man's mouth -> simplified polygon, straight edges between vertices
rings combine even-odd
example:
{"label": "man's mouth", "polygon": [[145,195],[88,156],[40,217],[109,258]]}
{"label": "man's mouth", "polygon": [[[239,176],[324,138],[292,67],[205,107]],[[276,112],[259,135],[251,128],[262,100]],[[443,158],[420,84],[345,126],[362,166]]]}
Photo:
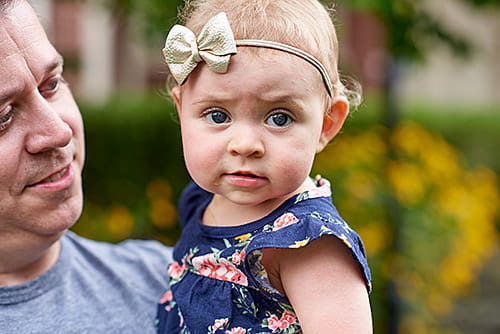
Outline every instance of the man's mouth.
{"label": "man's mouth", "polygon": [[50,183],[55,182],[59,180],[68,173],[69,167],[70,166],[68,166],[64,168],[35,183],[28,185],[28,187],[32,187],[38,185]]}
{"label": "man's mouth", "polygon": [[60,171],[51,175],[40,182],[41,183],[48,183],[53,182],[58,180],[67,172],[68,168],[68,166]]}

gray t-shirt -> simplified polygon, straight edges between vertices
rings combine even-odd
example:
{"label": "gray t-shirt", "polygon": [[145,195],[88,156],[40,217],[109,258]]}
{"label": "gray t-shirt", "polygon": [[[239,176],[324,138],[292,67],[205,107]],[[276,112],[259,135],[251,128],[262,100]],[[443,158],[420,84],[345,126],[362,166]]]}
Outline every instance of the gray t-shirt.
{"label": "gray t-shirt", "polygon": [[14,286],[0,287],[0,334],[57,333],[94,333],[118,333],[122,334],[155,333],[155,321],[158,301],[168,285],[166,267],[171,261],[171,249],[153,241],[129,240],[116,245],[92,241],[78,236],[68,231],[62,238],[61,255],[54,267],[44,274],[29,282]]}

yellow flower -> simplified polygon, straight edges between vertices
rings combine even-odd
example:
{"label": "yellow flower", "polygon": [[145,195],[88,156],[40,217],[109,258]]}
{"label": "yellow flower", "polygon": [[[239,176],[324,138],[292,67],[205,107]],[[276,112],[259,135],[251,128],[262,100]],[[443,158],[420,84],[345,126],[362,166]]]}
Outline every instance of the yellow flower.
{"label": "yellow flower", "polygon": [[166,229],[175,227],[177,219],[177,211],[174,205],[169,201],[165,199],[161,198],[157,198],[152,200],[151,204],[150,215],[152,221],[157,227]]}
{"label": "yellow flower", "polygon": [[147,190],[147,195],[150,200],[153,200],[157,198],[165,198],[170,199],[172,194],[172,193],[171,187],[168,181],[164,179],[159,178],[154,180],[148,185]]}
{"label": "yellow flower", "polygon": [[249,239],[251,235],[251,233],[247,233],[239,236],[236,236],[235,239],[237,239],[242,242],[243,242]]}
{"label": "yellow flower", "polygon": [[407,206],[415,205],[425,197],[425,182],[422,177],[422,173],[419,167],[413,164],[405,162],[390,162],[388,169],[388,179],[395,192],[396,196],[401,203]]}
{"label": "yellow flower", "polygon": [[[333,200],[343,215],[361,235],[372,264],[373,273],[394,279],[399,296],[415,310],[402,314],[402,332],[415,334],[422,333],[448,333],[440,327],[434,331],[429,328],[436,325],[439,318],[449,312],[456,298],[466,293],[473,285],[481,268],[497,249],[499,236],[495,224],[500,214],[500,195],[498,187],[498,176],[488,168],[471,168],[465,164],[460,152],[439,135],[428,131],[414,122],[404,122],[392,130],[377,128],[366,129],[356,134],[343,134],[334,140],[317,158],[314,173],[321,173],[332,182]],[[385,201],[387,196],[398,201],[396,211],[392,212]],[[401,248],[391,253],[395,235],[401,239]],[[350,247],[346,237],[341,235],[342,240]],[[397,219],[389,219],[396,212]]]}
{"label": "yellow flower", "polygon": [[377,180],[373,178],[373,175],[366,171],[360,170],[356,170],[350,174],[346,178],[346,183],[349,193],[357,199],[363,200],[371,198],[374,194],[377,188],[375,188]]}
{"label": "yellow flower", "polygon": [[372,255],[377,254],[381,252],[388,247],[391,241],[392,241],[390,228],[383,222],[375,221],[368,224],[363,225],[356,229],[363,241],[368,255]]}
{"label": "yellow flower", "polygon": [[109,231],[112,236],[118,239],[122,239],[128,237],[132,233],[134,225],[134,218],[128,208],[122,205],[117,204],[110,208],[109,215],[107,219],[107,226]]}
{"label": "yellow flower", "polygon": [[295,244],[289,246],[289,248],[299,248],[304,246],[308,244],[310,240],[309,236],[308,238],[305,239],[300,241],[295,241]]}

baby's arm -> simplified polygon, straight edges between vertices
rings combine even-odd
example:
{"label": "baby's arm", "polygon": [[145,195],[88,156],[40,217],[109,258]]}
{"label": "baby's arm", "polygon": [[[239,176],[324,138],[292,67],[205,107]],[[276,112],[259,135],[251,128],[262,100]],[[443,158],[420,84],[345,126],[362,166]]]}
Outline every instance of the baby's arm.
{"label": "baby's arm", "polygon": [[372,333],[372,320],[367,288],[360,269],[349,249],[342,241],[333,236],[323,236],[304,247],[297,249],[266,249],[263,261],[272,284],[287,295],[295,311],[300,322],[304,333]]}

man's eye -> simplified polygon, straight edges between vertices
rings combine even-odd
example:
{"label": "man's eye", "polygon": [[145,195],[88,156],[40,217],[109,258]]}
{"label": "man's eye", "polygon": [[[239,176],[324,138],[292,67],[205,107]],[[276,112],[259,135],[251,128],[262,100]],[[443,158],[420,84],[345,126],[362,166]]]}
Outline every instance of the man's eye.
{"label": "man's eye", "polygon": [[48,98],[52,96],[59,90],[60,84],[64,82],[64,80],[61,75],[57,75],[43,83],[40,87],[39,90],[42,95],[46,98]]}
{"label": "man's eye", "polygon": [[12,105],[8,105],[7,107],[2,110],[0,110],[0,131],[2,131],[6,129],[12,121],[15,110]]}
{"label": "man's eye", "polygon": [[206,113],[205,117],[210,123],[219,124],[226,123],[230,121],[230,117],[224,112],[219,110],[213,110],[215,111],[210,111],[207,113]]}
{"label": "man's eye", "polygon": [[278,112],[271,115],[267,118],[265,122],[269,125],[276,127],[284,127],[288,125],[292,122],[292,118],[288,115],[282,112]]}

